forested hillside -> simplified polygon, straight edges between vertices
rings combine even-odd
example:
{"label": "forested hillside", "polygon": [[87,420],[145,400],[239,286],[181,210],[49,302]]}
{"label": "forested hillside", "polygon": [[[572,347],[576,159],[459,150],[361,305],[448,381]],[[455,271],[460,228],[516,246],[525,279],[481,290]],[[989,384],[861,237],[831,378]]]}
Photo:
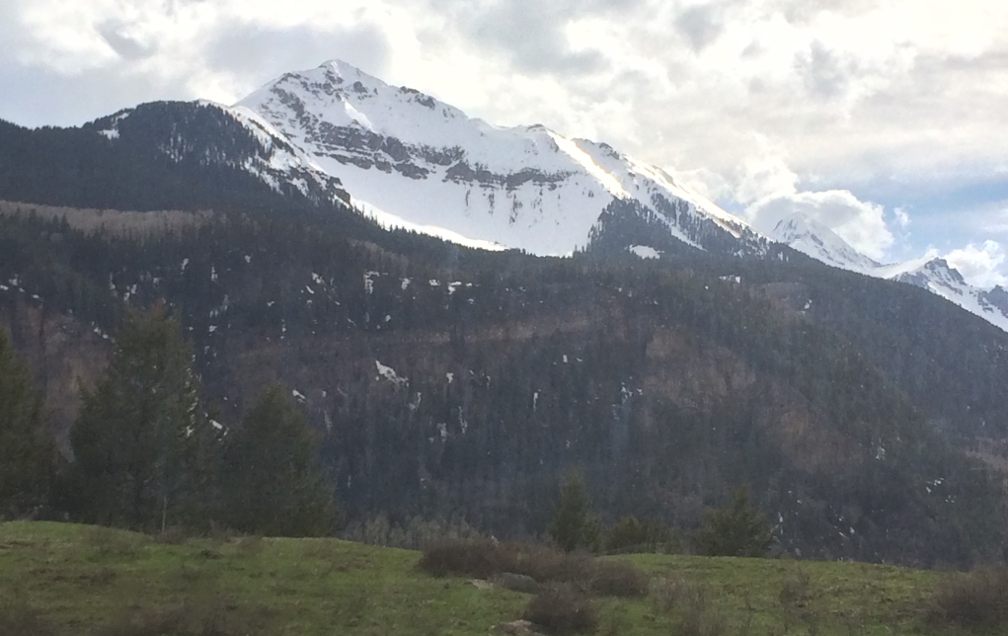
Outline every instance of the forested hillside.
{"label": "forested hillside", "polygon": [[[503,538],[544,532],[564,474],[580,468],[605,523],[629,513],[662,519],[686,531],[698,527],[705,506],[722,504],[744,484],[775,526],[778,550],[808,557],[960,565],[1002,556],[1006,529],[1002,477],[961,453],[980,444],[991,459],[1004,438],[1008,399],[998,389],[1008,377],[1007,335],[925,291],[826,268],[781,246],[762,259],[716,257],[667,238],[666,258],[645,262],[625,250],[647,236],[648,222],[611,207],[588,250],[565,260],[476,251],[405,232],[386,232],[350,209],[330,190],[278,188],[244,168],[265,145],[211,108],[187,104],[139,108],[123,120],[70,131],[3,128],[4,143],[19,158],[0,191],[11,199],[0,219],[0,318],[43,389],[64,449],[82,387],[93,386],[128,307],[146,308],[163,300],[190,342],[204,391],[201,409],[236,431],[263,389],[279,381],[322,436],[323,466],[349,522],[384,514],[397,524],[412,518],[459,518]],[[164,153],[164,144],[103,144],[112,123],[122,138],[164,140],[166,129],[184,152]],[[148,225],[128,215],[47,208],[40,204],[150,211]],[[188,142],[206,126],[238,144],[235,158],[228,142]],[[125,125],[142,127],[131,138]]]}
{"label": "forested hillside", "polygon": [[777,525],[781,548],[808,556],[928,563],[963,562],[1001,549],[1000,494],[995,481],[949,448],[904,395],[837,333],[776,306],[761,291],[714,274],[637,260],[545,259],[471,251],[403,234],[386,235],[387,246],[347,237],[327,214],[305,213],[292,217],[230,214],[141,241],[76,231],[65,222],[10,215],[2,220],[5,259],[0,297],[17,346],[28,351],[39,334],[18,327],[27,313],[72,316],[75,324],[114,334],[126,304],[142,307],[166,298],[192,340],[210,411],[234,426],[262,388],[277,380],[286,385],[324,436],[324,462],[350,520],[385,513],[394,518],[463,516],[476,526],[504,537],[543,532],[561,479],[569,468],[580,466],[607,521],[626,513],[663,518],[686,530],[698,526],[704,505],[721,504],[738,484],[750,484],[755,497]]}

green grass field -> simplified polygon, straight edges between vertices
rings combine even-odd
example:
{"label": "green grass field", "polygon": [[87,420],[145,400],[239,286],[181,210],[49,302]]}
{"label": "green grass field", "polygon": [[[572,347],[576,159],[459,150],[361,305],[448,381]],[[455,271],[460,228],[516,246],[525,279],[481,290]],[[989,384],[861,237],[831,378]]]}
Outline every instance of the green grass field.
{"label": "green grass field", "polygon": [[[434,578],[418,569],[419,553],[334,540],[244,539],[230,540],[190,539],[177,544],[160,543],[145,535],[89,526],[36,522],[0,523],[0,636],[71,635],[128,636],[169,635],[235,636],[239,634],[307,636],[320,635],[487,635],[495,624],[520,618],[531,596],[501,589],[481,590],[463,578]],[[859,564],[645,555],[623,557],[652,576],[652,593],[646,599],[599,599],[601,635],[825,634],[956,634],[965,632],[928,630],[922,614],[933,591],[948,574]]]}

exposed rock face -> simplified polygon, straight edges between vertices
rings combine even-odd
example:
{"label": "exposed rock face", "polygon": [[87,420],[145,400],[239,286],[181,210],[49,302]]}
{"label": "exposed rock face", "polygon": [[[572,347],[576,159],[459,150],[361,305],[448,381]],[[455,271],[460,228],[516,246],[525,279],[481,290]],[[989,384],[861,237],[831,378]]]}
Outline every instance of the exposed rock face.
{"label": "exposed rock face", "polygon": [[992,290],[986,293],[984,297],[987,303],[996,308],[1005,315],[1008,315],[1008,292],[1002,286],[995,286]]}

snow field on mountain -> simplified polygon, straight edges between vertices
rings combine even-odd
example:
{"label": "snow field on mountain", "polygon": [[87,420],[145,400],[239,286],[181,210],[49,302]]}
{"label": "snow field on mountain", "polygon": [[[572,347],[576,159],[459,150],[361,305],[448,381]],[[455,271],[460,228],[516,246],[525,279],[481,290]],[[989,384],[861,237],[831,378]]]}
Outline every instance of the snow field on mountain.
{"label": "snow field on mountain", "polygon": [[[353,196],[401,220],[442,236],[449,232],[542,255],[566,255],[587,244],[590,231],[604,208],[615,199],[633,198],[650,208],[654,194],[689,203],[686,214],[708,218],[738,239],[745,222],[677,185],[664,170],[637,162],[606,145],[584,140],[571,140],[540,125],[505,128],[495,127],[414,90],[393,87],[344,63],[333,61],[308,71],[287,74],[239,102],[238,107],[256,111],[297,144],[306,149],[326,172],[339,178]],[[365,132],[379,135],[397,149],[395,159],[385,158],[384,170],[372,164],[378,148],[340,146],[331,133],[338,128],[343,140]],[[405,153],[418,171],[408,176],[388,168]],[[438,153],[458,158],[461,164],[446,165],[425,159]],[[672,235],[698,246],[668,219]],[[461,165],[478,174],[449,174],[449,170]]]}

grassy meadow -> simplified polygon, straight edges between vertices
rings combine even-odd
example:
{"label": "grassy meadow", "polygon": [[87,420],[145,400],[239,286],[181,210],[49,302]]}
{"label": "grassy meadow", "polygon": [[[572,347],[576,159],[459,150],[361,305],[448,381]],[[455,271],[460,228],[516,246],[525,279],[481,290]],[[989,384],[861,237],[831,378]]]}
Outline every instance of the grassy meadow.
{"label": "grassy meadow", "polygon": [[[421,553],[329,539],[205,538],[164,540],[114,529],[41,522],[0,523],[0,636],[132,636],[345,635],[462,636],[491,634],[495,626],[521,618],[533,595],[474,583],[468,577],[434,577],[419,567]],[[723,634],[809,635],[888,634],[1006,634],[995,623],[968,629],[933,620],[934,591],[964,579],[964,575],[860,564],[633,554],[609,559],[631,564],[648,575],[647,593],[636,597],[596,597],[590,600],[597,619],[595,633],[605,635],[719,636]]]}

